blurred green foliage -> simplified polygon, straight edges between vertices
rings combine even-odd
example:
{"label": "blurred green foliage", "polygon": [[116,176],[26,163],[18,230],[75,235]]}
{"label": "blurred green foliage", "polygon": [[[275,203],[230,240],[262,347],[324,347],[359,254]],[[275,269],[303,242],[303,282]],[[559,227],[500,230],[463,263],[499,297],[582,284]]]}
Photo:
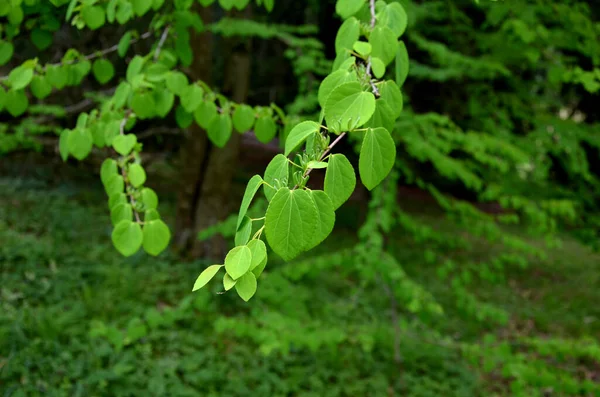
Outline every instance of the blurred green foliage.
{"label": "blurred green foliage", "polygon": [[[342,229],[314,257],[288,264],[272,263],[252,305],[244,304],[232,295],[215,295],[221,288],[219,279],[212,282],[210,289],[188,295],[189,281],[206,263],[181,263],[170,257],[157,259],[138,254],[123,262],[105,237],[110,232],[101,193],[95,186],[80,183],[50,187],[40,180],[5,179],[0,180],[0,257],[2,284],[0,306],[0,382],[4,396],[135,396],[140,395],[205,396],[386,396],[475,396],[506,395],[535,396],[554,389],[553,395],[597,395],[600,383],[594,381],[600,361],[600,345],[591,337],[599,333],[598,290],[590,287],[598,277],[595,267],[600,259],[573,241],[548,255],[553,259],[533,264],[530,270],[512,267],[507,275],[518,283],[481,282],[470,291],[479,298],[487,298],[493,307],[511,314],[507,326],[498,326],[492,321],[478,321],[452,302],[456,294],[419,259],[427,243],[410,243],[411,237],[396,231],[393,235],[393,258],[403,264],[406,273],[444,304],[445,316],[399,308],[400,322],[393,326],[389,298],[380,287],[363,287],[342,254],[356,244],[356,236]],[[440,232],[452,225],[440,221],[437,212],[410,210],[422,225],[438,225]],[[480,245],[479,254],[466,252],[452,259],[459,265],[488,254],[494,247]],[[394,359],[394,340],[399,342],[400,361]],[[537,329],[528,328],[533,321]]]}

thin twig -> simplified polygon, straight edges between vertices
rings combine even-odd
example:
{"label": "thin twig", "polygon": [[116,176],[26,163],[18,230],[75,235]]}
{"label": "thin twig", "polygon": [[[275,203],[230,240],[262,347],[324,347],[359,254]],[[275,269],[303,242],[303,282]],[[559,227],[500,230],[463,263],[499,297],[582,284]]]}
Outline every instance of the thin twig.
{"label": "thin twig", "polygon": [[[326,149],[322,154],[319,159],[319,161],[323,160],[325,157],[331,150],[331,149],[348,133],[344,132],[338,136]],[[307,177],[311,172],[313,168],[308,168],[310,169],[307,169],[303,176],[303,178]],[[298,189],[298,185],[297,184],[292,190]]]}
{"label": "thin twig", "polygon": [[178,128],[156,127],[150,128],[139,134],[137,134],[137,139],[142,140],[155,135],[179,135],[186,132],[185,130]]}
{"label": "thin twig", "polygon": [[167,26],[163,32],[160,39],[154,54],[154,60],[157,61],[159,57],[162,48],[168,36],[169,31],[171,26]]}
{"label": "thin twig", "polygon": [[[378,90],[374,83],[372,77],[371,79],[371,75],[372,61],[370,56],[369,56],[367,65],[366,69],[366,73],[368,78],[374,94],[378,97],[380,95]],[[375,5],[375,0],[370,0],[370,12],[371,16],[370,25],[371,30],[373,30],[375,26],[376,22]]]}
{"label": "thin twig", "polygon": [[[89,60],[104,56],[110,53],[117,51],[119,46],[120,45],[116,44],[115,45],[99,51],[81,57],[86,60]],[[44,65],[44,69],[50,66],[57,66],[68,65],[73,64],[78,62],[82,59],[80,58],[74,59],[67,62],[63,62],[51,63]],[[132,44],[147,38],[152,35],[152,31],[147,31],[138,38],[131,40],[130,43]],[[8,79],[8,76],[0,76],[0,81]]]}

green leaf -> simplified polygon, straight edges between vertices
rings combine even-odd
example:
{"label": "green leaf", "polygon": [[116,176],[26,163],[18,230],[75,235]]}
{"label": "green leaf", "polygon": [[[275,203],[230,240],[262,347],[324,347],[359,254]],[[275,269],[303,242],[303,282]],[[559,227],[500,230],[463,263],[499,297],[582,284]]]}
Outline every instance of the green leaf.
{"label": "green leaf", "polygon": [[109,197],[118,193],[122,193],[124,190],[124,181],[122,177],[122,176],[117,174],[112,176],[107,179],[105,186],[105,190],[107,194],[108,198]]}
{"label": "green leaf", "polygon": [[93,138],[91,133],[89,129],[83,128],[77,128],[69,134],[68,142],[69,152],[78,160],[83,160],[91,152],[93,145]]}
{"label": "green leaf", "polygon": [[18,91],[11,90],[6,94],[5,101],[5,107],[11,116],[17,117],[23,114],[27,109],[29,105],[29,102],[25,93],[23,90],[16,90]]}
{"label": "green leaf", "polygon": [[[159,117],[164,118],[171,110],[174,104],[175,97],[173,93],[168,90],[155,90],[153,94],[154,96],[155,108],[156,112]],[[191,114],[190,116],[190,122],[192,119]]]}
{"label": "green leaf", "polygon": [[133,9],[135,13],[139,16],[143,16],[145,13],[149,11],[152,5],[152,1],[150,0],[131,0],[131,4],[133,5]]}
{"label": "green leaf", "polygon": [[372,50],[372,46],[369,43],[361,41],[356,41],[353,45],[353,49],[359,54],[364,57],[366,57],[370,54]]}
{"label": "green leaf", "polygon": [[346,19],[350,17],[356,13],[362,8],[365,3],[365,0],[337,0],[336,5],[336,13],[342,17],[342,19]]}
{"label": "green leaf", "polygon": [[112,142],[112,146],[117,152],[123,156],[128,155],[136,144],[137,142],[137,137],[132,134],[128,134],[124,135],[120,135],[114,138]]}
{"label": "green leaf", "polygon": [[217,107],[213,101],[205,101],[200,104],[194,113],[194,118],[197,124],[203,128],[208,129],[213,119],[217,117],[218,113]]}
{"label": "green leaf", "polygon": [[395,34],[396,38],[400,37],[405,31],[407,26],[408,20],[406,12],[400,3],[392,2],[394,3],[387,4],[379,14],[378,18],[378,23],[388,27]]}
{"label": "green leaf", "polygon": [[106,146],[112,146],[112,143],[115,137],[119,136],[120,132],[120,127],[121,121],[117,120],[114,120],[106,124],[104,132],[104,141]]}
{"label": "green leaf", "polygon": [[367,123],[375,111],[375,98],[372,93],[362,91],[361,85],[357,82],[349,82],[341,85],[334,89],[326,100],[325,111],[325,117],[328,126],[335,132],[351,131]]}
{"label": "green leaf", "polygon": [[105,186],[110,177],[115,176],[113,175],[118,175],[118,171],[117,162],[113,159],[108,158],[103,161],[103,162],[101,166],[100,173],[100,177],[103,184]]}
{"label": "green leaf", "polygon": [[109,209],[111,210],[115,207],[121,204],[127,204],[127,197],[125,193],[117,193],[111,196],[110,197],[108,203]]}
{"label": "green leaf", "polygon": [[273,9],[274,8],[275,0],[263,0],[264,5],[267,12],[271,12]]}
{"label": "green leaf", "polygon": [[275,136],[277,131],[277,127],[275,122],[271,116],[262,116],[257,119],[254,127],[254,131],[256,136],[259,141],[263,143],[267,143],[271,141]]}
{"label": "green leaf", "polygon": [[131,93],[131,84],[123,82],[118,85],[114,95],[112,99],[113,99],[113,103],[115,108],[120,108],[124,106],[128,99]]}
{"label": "green leaf", "polygon": [[146,210],[151,209],[156,209],[158,205],[158,197],[156,193],[151,189],[146,187],[141,190],[141,200],[144,206],[145,211]]}
{"label": "green leaf", "polygon": [[84,6],[81,12],[81,16],[86,25],[92,30],[96,30],[97,29],[105,24],[105,12],[103,8],[99,6]]}
{"label": "green leaf", "polygon": [[274,251],[285,260],[289,261],[305,250],[311,243],[313,236],[318,226],[317,224],[318,220],[317,209],[311,198],[309,193],[303,190],[291,190],[287,188],[280,188],[273,197],[267,209],[265,223],[265,232],[267,240]]}
{"label": "green leaf", "polygon": [[32,93],[35,97],[39,99],[43,99],[47,97],[52,91],[52,85],[48,82],[46,78],[41,76],[37,75],[33,77],[33,78],[30,84],[30,89]]}
{"label": "green leaf", "polygon": [[393,109],[389,106],[388,102],[384,99],[381,98],[376,101],[376,109],[372,117],[369,122],[366,126],[374,128],[378,127],[382,127],[389,131],[393,131],[396,118],[397,118]]}
{"label": "green leaf", "polygon": [[133,16],[133,7],[131,3],[129,2],[120,2],[116,13],[116,19],[118,23],[122,25],[129,21]]}
{"label": "green leaf", "polygon": [[265,257],[263,261],[260,263],[254,268],[250,271],[255,275],[256,278],[260,277],[266,266],[267,262],[267,257]]}
{"label": "green leaf", "polygon": [[144,58],[138,55],[136,55],[129,63],[126,73],[126,77],[127,81],[131,83],[135,78],[141,71],[145,62]]}
{"label": "green leaf", "polygon": [[244,245],[250,240],[250,236],[252,232],[252,221],[248,216],[244,216],[241,225],[237,229],[234,240],[236,246]]}
{"label": "green leaf", "polygon": [[219,148],[223,148],[226,144],[231,136],[232,130],[232,123],[229,114],[223,113],[213,118],[210,123],[208,127],[207,132],[208,137],[213,144]]}
{"label": "green leaf", "polygon": [[241,133],[251,130],[254,124],[255,120],[255,116],[253,108],[247,105],[239,105],[235,110],[232,117],[233,125],[236,130]]}
{"label": "green leaf", "polygon": [[147,328],[140,318],[135,317],[130,320],[127,327],[126,334],[126,344],[130,344],[146,336],[148,332]]}
{"label": "green leaf", "polygon": [[133,214],[132,206],[128,203],[121,203],[111,208],[111,212],[110,215],[113,226],[116,226],[119,222],[124,220],[131,221]]}
{"label": "green leaf", "polygon": [[251,272],[250,271],[236,281],[235,288],[237,293],[243,300],[247,302],[253,297],[256,292],[257,288],[257,283],[255,275]]}
{"label": "green leaf", "polygon": [[317,226],[315,231],[311,235],[311,239],[309,244],[307,250],[315,247],[325,240],[329,236],[333,229],[335,222],[335,212],[333,204],[328,195],[324,191],[317,190],[309,192],[312,200],[317,209]]}
{"label": "green leaf", "polygon": [[131,108],[139,119],[141,120],[153,117],[155,113],[156,107],[153,95],[149,92],[137,91],[139,92],[134,92],[131,101]]}
{"label": "green leaf", "polygon": [[146,173],[142,166],[134,163],[129,166],[128,172],[128,176],[129,180],[134,187],[139,187],[145,183],[146,179]]}
{"label": "green leaf", "polygon": [[204,270],[198,277],[193,287],[192,291],[195,291],[205,286],[219,271],[224,265],[211,265]]}
{"label": "green leaf", "polygon": [[388,65],[394,58],[396,54],[398,43],[394,32],[385,26],[377,26],[371,33],[369,40],[372,46],[372,51],[371,55],[381,59],[385,65]]}
{"label": "green leaf", "polygon": [[131,31],[127,31],[119,41],[118,44],[117,49],[118,55],[123,58],[126,54],[128,50],[131,43],[131,39],[132,35]]}
{"label": "green leaf", "polygon": [[255,195],[258,190],[264,181],[260,175],[254,175],[249,181],[246,187],[242,201],[239,211],[236,229],[240,229],[239,228]]}
{"label": "green leaf", "polygon": [[28,68],[23,66],[19,66],[10,72],[8,78],[8,82],[10,85],[12,90],[19,90],[24,88],[28,86],[34,76],[34,72],[32,68]]}
{"label": "green leaf", "polygon": [[161,219],[150,220],[145,222],[143,230],[143,247],[146,252],[153,256],[156,256],[166,249],[172,236],[168,227]]}
{"label": "green leaf", "polygon": [[315,160],[311,161],[307,164],[307,168],[312,169],[322,169],[327,168],[328,164],[327,162],[319,161],[313,161]]}
{"label": "green leaf", "polygon": [[60,90],[65,87],[67,80],[67,73],[63,67],[56,65],[46,67],[46,76],[49,82],[56,88]]}
{"label": "green leaf", "polygon": [[356,73],[352,70],[341,69],[327,76],[321,83],[319,87],[318,94],[318,100],[321,107],[325,107],[326,101],[333,90],[340,85],[345,83],[358,81]]}
{"label": "green leaf", "polygon": [[157,210],[153,209],[149,209],[145,211],[144,217],[144,221],[147,222],[156,220],[160,220],[160,216]]}
{"label": "green leaf", "polygon": [[268,201],[271,201],[272,197],[276,194],[277,183],[286,187],[289,176],[289,167],[287,158],[281,154],[277,154],[268,165],[265,171],[264,178],[263,178],[266,183],[264,186],[264,192]]}
{"label": "green leaf", "polygon": [[233,279],[226,273],[225,274],[223,278],[223,286],[225,291],[229,291],[230,289],[234,287],[237,281]]}
{"label": "green leaf", "polygon": [[225,267],[227,272],[232,278],[232,279],[236,280],[246,273],[249,269],[251,265],[252,258],[251,251],[246,245],[236,247],[229,251],[225,259]]}
{"label": "green leaf", "polygon": [[14,51],[14,47],[12,43],[2,40],[0,40],[0,66],[2,66],[6,64],[12,57]]}
{"label": "green leaf", "polygon": [[203,101],[203,90],[199,85],[193,84],[184,88],[180,96],[181,104],[187,112],[193,113]]}
{"label": "green leaf", "polygon": [[386,66],[385,65],[381,59],[376,57],[371,57],[371,62],[373,74],[376,78],[382,78],[385,73]]}
{"label": "green leaf", "polygon": [[93,63],[92,70],[93,74],[97,81],[101,84],[105,84],[112,79],[115,73],[114,67],[111,62],[105,59],[98,59]]}
{"label": "green leaf", "polygon": [[59,152],[63,161],[67,161],[69,154],[68,140],[70,132],[70,131],[65,129],[62,132],[59,139]]}
{"label": "green leaf", "polygon": [[267,252],[265,243],[259,239],[253,239],[246,245],[250,248],[252,255],[252,260],[251,265],[249,270],[251,271],[260,266],[264,261],[266,266],[267,256]]}
{"label": "green leaf", "polygon": [[363,183],[368,190],[371,190],[379,184],[388,174],[394,165],[396,153],[396,149],[395,144],[389,132],[384,128],[369,128],[365,134],[361,148],[359,160],[359,172]]}
{"label": "green leaf", "polygon": [[167,74],[165,81],[166,86],[170,91],[176,95],[181,96],[184,92],[188,85],[188,80],[185,74],[181,72],[177,71],[172,71]]}
{"label": "green leaf", "polygon": [[356,184],[356,178],[354,169],[348,159],[342,154],[334,154],[329,157],[327,170],[325,175],[324,186],[324,190],[332,202],[334,210],[338,208],[344,203],[345,203],[354,191]]}
{"label": "green leaf", "polygon": [[179,127],[183,129],[188,128],[192,123],[194,118],[192,114],[186,111],[185,110],[181,105],[178,105],[176,109],[175,114],[176,121]]}
{"label": "green leaf", "polygon": [[385,100],[392,110],[393,111],[394,119],[400,116],[403,108],[403,97],[400,89],[394,81],[388,80],[379,85],[380,99]]}
{"label": "green leaf", "polygon": [[408,75],[409,69],[409,58],[406,47],[403,41],[399,41],[398,44],[395,59],[396,82],[399,87],[402,87]]}
{"label": "green leaf", "polygon": [[142,244],[143,238],[142,230],[139,224],[129,221],[123,220],[113,230],[111,238],[115,247],[123,256],[128,257],[132,255],[138,251]]}
{"label": "green leaf", "polygon": [[319,132],[320,130],[320,126],[318,123],[311,121],[305,121],[296,125],[289,133],[286,140],[285,145],[285,149],[284,153],[286,157],[292,152],[298,149],[305,141],[308,137]]}
{"label": "green leaf", "polygon": [[335,43],[335,50],[337,54],[349,51],[352,47],[355,42],[359,39],[360,33],[360,22],[356,18],[352,17],[344,21],[340,27],[336,36]]}
{"label": "green leaf", "polygon": [[52,44],[53,38],[53,34],[47,30],[37,29],[33,29],[31,33],[31,39],[33,43],[37,48],[38,50],[42,51],[48,48]]}

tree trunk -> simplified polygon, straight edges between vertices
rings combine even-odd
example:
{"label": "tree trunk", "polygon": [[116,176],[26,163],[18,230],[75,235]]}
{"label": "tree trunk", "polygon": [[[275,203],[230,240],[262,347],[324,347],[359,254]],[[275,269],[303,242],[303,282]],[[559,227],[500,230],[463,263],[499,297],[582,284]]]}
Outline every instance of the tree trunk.
{"label": "tree trunk", "polygon": [[[227,250],[226,240],[219,236],[202,242],[197,239],[198,232],[226,218],[233,209],[231,205],[230,192],[241,147],[241,135],[234,131],[227,145],[223,148],[213,147],[207,140],[205,132],[196,127],[199,131],[192,131],[191,142],[182,152],[183,167],[189,179],[194,178],[194,183],[182,186],[178,208],[178,218],[183,217],[179,222],[182,227],[178,234],[178,245],[182,248],[192,247],[189,253],[192,257],[204,257],[222,260]],[[230,55],[227,59],[223,92],[237,103],[245,102],[248,95],[251,68],[250,49],[250,40],[229,39],[225,53]],[[244,13],[247,18],[250,7],[249,6]],[[206,45],[204,41],[201,45]]]}
{"label": "tree trunk", "polygon": [[[195,205],[199,197],[206,155],[208,150],[208,141],[206,132],[194,122],[190,128],[190,132],[180,152],[180,174],[176,213],[176,226],[174,243],[176,250],[183,254],[189,246],[189,242],[195,237],[194,217],[195,211]],[[190,69],[190,77],[195,80],[201,80],[210,85],[213,59],[212,53],[213,45],[213,34],[206,31],[199,34],[192,33],[191,44],[194,50],[194,59]],[[205,24],[212,23],[212,13],[210,7],[201,7],[197,5],[198,12]]]}

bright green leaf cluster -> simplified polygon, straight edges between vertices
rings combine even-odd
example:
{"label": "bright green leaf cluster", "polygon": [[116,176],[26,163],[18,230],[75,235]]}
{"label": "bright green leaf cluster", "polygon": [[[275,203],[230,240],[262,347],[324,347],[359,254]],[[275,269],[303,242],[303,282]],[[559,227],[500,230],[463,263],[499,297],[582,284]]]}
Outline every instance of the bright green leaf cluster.
{"label": "bright green leaf cluster", "polygon": [[[365,8],[370,13],[369,3],[364,0],[338,0],[336,10],[345,20],[336,37],[336,59],[333,70],[322,82],[318,91],[318,101],[322,108],[321,122],[305,121],[294,126],[287,134],[283,154],[277,154],[268,165],[263,176],[255,175],[248,183],[238,214],[235,246],[225,258],[223,285],[225,292],[234,286],[244,301],[250,299],[256,291],[256,275],[252,270],[261,267],[254,259],[256,247],[260,246],[260,258],[267,258],[266,248],[261,239],[263,231],[271,249],[285,260],[290,260],[320,244],[332,232],[335,221],[335,210],[349,199],[356,186],[355,168],[344,155],[330,153],[337,142],[348,134],[362,140],[358,168],[361,179],[366,188],[371,190],[381,183],[395,164],[396,148],[391,132],[403,106],[402,94],[397,83],[391,80],[379,80],[385,76],[386,66],[396,59],[399,77],[397,81],[401,84],[406,76],[407,58],[404,45],[398,39],[406,29],[406,14],[398,3],[386,4],[379,0],[377,15],[370,15],[368,24],[353,16]],[[269,204],[264,218],[252,219],[246,215],[251,202],[262,185]],[[324,190],[312,190],[307,187],[309,176],[315,170],[325,170]],[[206,285],[220,267],[214,265],[202,272],[195,283],[194,290]],[[251,109],[239,107],[233,112],[234,124],[251,117]],[[266,129],[268,123],[259,117],[255,124],[255,130]],[[231,128],[221,119],[213,119],[220,129]],[[201,109],[201,114],[216,114],[216,110],[209,104],[210,109]]]}

